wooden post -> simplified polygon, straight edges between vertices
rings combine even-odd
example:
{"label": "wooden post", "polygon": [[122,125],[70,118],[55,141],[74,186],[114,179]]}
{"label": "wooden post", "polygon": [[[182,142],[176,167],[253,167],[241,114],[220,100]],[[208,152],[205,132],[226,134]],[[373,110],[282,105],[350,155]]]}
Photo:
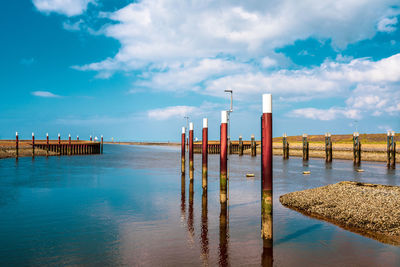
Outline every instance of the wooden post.
{"label": "wooden post", "polygon": [[203,190],[207,190],[208,178],[208,120],[207,118],[203,118],[203,122],[202,141],[202,186]]}
{"label": "wooden post", "polygon": [[303,134],[302,140],[303,146],[303,159],[304,161],[308,161],[309,157],[309,144],[307,139],[308,135],[307,134]]}
{"label": "wooden post", "polygon": [[283,135],[282,141],[282,145],[283,159],[287,159],[288,158],[287,151],[287,135],[285,132]]}
{"label": "wooden post", "polygon": [[395,169],[396,163],[396,148],[395,133],[393,130],[391,133],[392,152],[392,157],[391,157],[392,159],[391,168]]}
{"label": "wooden post", "polygon": [[239,156],[242,156],[243,154],[243,143],[242,136],[239,136]]}
{"label": "wooden post", "polygon": [[32,157],[34,157],[34,151],[35,139],[34,134],[32,131]]}
{"label": "wooden post", "polygon": [[18,132],[16,132],[16,157],[18,160],[19,152],[19,141]]}
{"label": "wooden post", "polygon": [[262,197],[261,203],[262,231],[262,235],[264,247],[272,247],[272,243],[273,233],[272,225],[273,219],[272,220],[273,210],[273,167],[272,160],[273,162],[272,145],[272,94],[263,94],[263,100],[262,105],[263,113],[261,119],[261,144],[262,148],[261,161],[261,175]]}
{"label": "wooden post", "polygon": [[190,179],[191,179],[195,178],[193,176],[194,167],[193,158],[194,151],[193,150],[193,128],[194,130],[193,124],[191,121],[189,124],[189,173]]}
{"label": "wooden post", "polygon": [[71,136],[69,133],[69,140],[68,145],[69,155],[72,155],[72,151],[71,140]]}
{"label": "wooden post", "polygon": [[185,153],[186,155],[185,142],[186,139],[185,134],[185,127],[182,127],[181,142],[181,174],[184,175],[185,173]]}
{"label": "wooden post", "polygon": [[60,156],[61,154],[61,142],[60,133],[58,133],[58,152]]}
{"label": "wooden post", "polygon": [[392,149],[392,145],[391,141],[392,141],[391,131],[388,131],[387,134],[387,167],[390,168],[391,166],[391,159]]}
{"label": "wooden post", "polygon": [[227,182],[228,184],[227,177],[228,173],[227,172],[227,152],[228,146],[227,142],[228,142],[227,138],[228,134],[228,112],[226,111],[221,111],[221,115],[220,136],[220,202],[222,203],[226,203],[227,199]]}
{"label": "wooden post", "polygon": [[353,135],[353,163],[359,165],[361,161],[361,143],[359,139],[359,134],[358,132],[354,132]]}
{"label": "wooden post", "polygon": [[256,150],[256,144],[254,135],[251,135],[251,156],[254,157],[255,157],[257,153]]}
{"label": "wooden post", "polygon": [[331,134],[329,133],[325,133],[325,158],[326,162],[332,162],[332,145]]}
{"label": "wooden post", "polygon": [[100,154],[103,154],[103,135],[101,135],[101,143]]}

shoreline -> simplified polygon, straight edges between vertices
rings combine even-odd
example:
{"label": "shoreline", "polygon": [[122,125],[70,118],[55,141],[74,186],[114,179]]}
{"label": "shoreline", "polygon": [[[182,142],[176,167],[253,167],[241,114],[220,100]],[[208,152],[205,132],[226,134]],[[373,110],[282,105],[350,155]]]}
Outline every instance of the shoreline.
{"label": "shoreline", "polygon": [[393,186],[346,181],[338,183],[306,190],[288,193],[279,197],[279,200],[282,205],[310,217],[326,221],[334,224],[345,229],[391,245],[400,246],[400,212],[397,208],[400,204],[400,186]]}

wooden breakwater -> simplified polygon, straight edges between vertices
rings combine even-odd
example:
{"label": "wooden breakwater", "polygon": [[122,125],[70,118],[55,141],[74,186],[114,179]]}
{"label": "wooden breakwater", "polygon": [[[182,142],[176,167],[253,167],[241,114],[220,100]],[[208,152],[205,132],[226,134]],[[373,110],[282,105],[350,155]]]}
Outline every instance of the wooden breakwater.
{"label": "wooden breakwater", "polygon": [[82,155],[101,154],[103,145],[102,142],[93,141],[77,140],[33,140],[18,140],[18,142],[15,140],[0,140],[0,158],[13,158],[35,156],[46,156],[69,155]]}
{"label": "wooden breakwater", "polygon": [[[260,147],[261,143],[261,141],[257,141],[253,140],[254,141],[247,141],[233,140],[227,143],[229,147],[228,150],[230,154],[244,154],[251,153],[253,151],[255,155],[257,152],[257,147]],[[208,141],[208,153],[211,154],[219,154],[220,152],[220,141]],[[193,149],[194,149],[194,153],[202,153],[202,142],[200,141],[196,141],[198,142],[194,142]]]}

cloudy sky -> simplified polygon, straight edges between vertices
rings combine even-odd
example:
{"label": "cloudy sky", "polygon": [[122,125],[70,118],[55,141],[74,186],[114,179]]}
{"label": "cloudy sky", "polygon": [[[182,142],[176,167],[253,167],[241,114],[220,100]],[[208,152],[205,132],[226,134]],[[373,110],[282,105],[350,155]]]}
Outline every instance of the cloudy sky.
{"label": "cloudy sky", "polygon": [[79,134],[82,139],[91,135],[105,134],[105,139],[179,141],[180,127],[186,124],[184,117],[189,116],[199,137],[203,117],[209,117],[210,139],[219,138],[220,111],[229,108],[229,95],[223,91],[232,88],[234,101],[231,131],[232,138],[242,135],[247,139],[252,133],[259,137],[262,93],[273,93],[274,135],[279,136],[286,131],[289,135],[310,134],[363,132],[374,133],[400,129],[400,4],[398,0],[335,0],[201,1],[144,0],[140,1],[118,0],[20,0],[3,3],[0,16],[1,43],[0,82],[2,97],[0,108],[0,138],[13,138],[16,130],[27,139],[33,130],[39,138],[47,133],[55,137],[59,131],[63,136]]}

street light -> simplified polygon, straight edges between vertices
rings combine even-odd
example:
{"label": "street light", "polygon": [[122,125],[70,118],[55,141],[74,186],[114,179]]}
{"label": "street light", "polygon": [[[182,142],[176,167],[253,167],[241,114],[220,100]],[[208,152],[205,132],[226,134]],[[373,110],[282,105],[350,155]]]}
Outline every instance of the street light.
{"label": "street light", "polygon": [[[227,186],[227,199],[229,204],[229,178],[230,162],[229,157],[230,159],[230,127],[230,113],[234,112],[233,111],[233,90],[229,89],[227,89],[223,91],[226,93],[230,93],[230,109],[227,111],[228,115],[228,145],[227,156],[228,164],[227,169],[228,167],[227,174],[227,181],[228,179]],[[229,209],[228,212],[229,214]],[[228,217],[229,219],[229,216]]]}
{"label": "street light", "polygon": [[225,91],[223,92],[230,93],[231,100],[230,104],[230,108],[229,113],[233,112],[233,90],[229,89],[225,89],[227,90],[223,90]]}

